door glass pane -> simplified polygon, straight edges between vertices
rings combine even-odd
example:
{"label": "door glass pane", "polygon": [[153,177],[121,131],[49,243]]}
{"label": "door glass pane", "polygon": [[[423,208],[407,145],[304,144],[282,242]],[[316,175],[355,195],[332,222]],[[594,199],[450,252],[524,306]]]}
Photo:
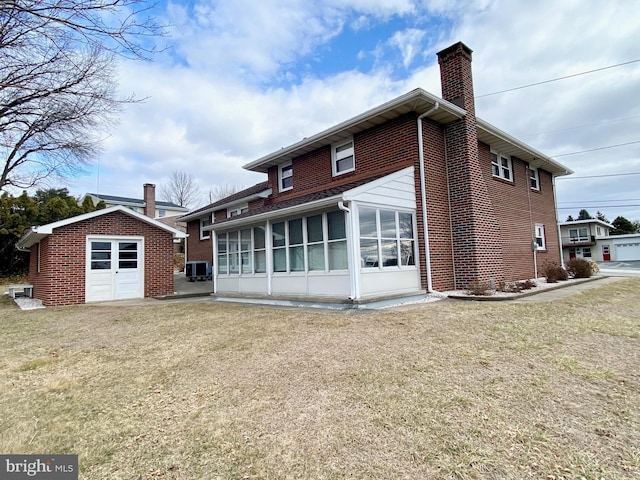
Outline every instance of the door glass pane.
{"label": "door glass pane", "polygon": [[91,249],[94,250],[106,250],[110,251],[111,249],[111,242],[91,242]]}
{"label": "door glass pane", "polygon": [[119,259],[122,260],[133,260],[137,259],[137,251],[120,251],[119,254]]}
{"label": "door glass pane", "polygon": [[136,251],[137,249],[137,243],[135,242],[119,242],[119,250],[121,251],[125,250],[132,251]]}
{"label": "door glass pane", "polygon": [[279,222],[272,225],[273,239],[273,247],[285,246],[285,226],[284,222]]}
{"label": "door glass pane", "polygon": [[122,269],[133,269],[137,268],[137,261],[135,260],[127,260],[123,261],[119,261],[119,268]]}
{"label": "door glass pane", "polygon": [[380,210],[380,220],[381,238],[396,238],[396,237],[395,211]]}
{"label": "door glass pane", "polygon": [[308,254],[309,270],[312,271],[325,270],[324,249],[324,245],[321,243],[308,246]]}
{"label": "door glass pane", "polygon": [[111,258],[111,252],[98,252],[92,251],[91,254],[91,260],[110,260]]}
{"label": "door glass pane", "polygon": [[111,267],[111,262],[109,261],[92,261],[91,264],[91,269],[94,270],[110,269]]}
{"label": "door glass pane", "polygon": [[313,216],[307,217],[307,232],[308,242],[313,243],[322,241],[323,239],[322,214]]}
{"label": "door glass pane", "polygon": [[290,220],[288,224],[289,228],[289,244],[294,245],[303,244],[302,223],[302,219]]}
{"label": "door glass pane", "polygon": [[343,270],[347,269],[347,246],[346,241],[340,241],[338,242],[332,242],[328,244],[329,266],[329,270]]}
{"label": "door glass pane", "polygon": [[377,240],[373,239],[361,239],[360,244],[361,266],[366,267],[364,268],[378,267],[379,262],[378,255],[378,244]]}
{"label": "door glass pane", "polygon": [[366,208],[362,208],[359,212],[360,234],[361,237],[370,237],[375,238],[377,237],[376,220],[376,210]]}
{"label": "door glass pane", "polygon": [[341,211],[335,211],[327,213],[328,231],[328,240],[346,239],[346,233],[344,219],[344,213]]}

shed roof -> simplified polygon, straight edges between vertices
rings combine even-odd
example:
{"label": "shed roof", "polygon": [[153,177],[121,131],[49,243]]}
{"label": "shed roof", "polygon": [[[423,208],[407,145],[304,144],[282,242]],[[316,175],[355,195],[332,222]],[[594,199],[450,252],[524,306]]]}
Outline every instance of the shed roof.
{"label": "shed roof", "polygon": [[188,235],[159,221],[120,205],[114,206],[61,220],[40,226],[32,226],[18,242],[17,245],[19,249],[26,249],[37,243],[47,236],[53,233],[54,230],[61,227],[116,212],[120,212],[168,232],[172,234],[174,238],[186,238]]}

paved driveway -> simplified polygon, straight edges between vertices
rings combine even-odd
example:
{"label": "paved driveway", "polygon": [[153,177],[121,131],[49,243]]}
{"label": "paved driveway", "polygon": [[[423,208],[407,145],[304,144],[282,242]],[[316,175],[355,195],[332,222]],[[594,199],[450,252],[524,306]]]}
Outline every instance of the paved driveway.
{"label": "paved driveway", "polygon": [[615,262],[598,262],[598,266],[600,269],[600,275],[617,276],[640,276],[640,260],[635,261]]}

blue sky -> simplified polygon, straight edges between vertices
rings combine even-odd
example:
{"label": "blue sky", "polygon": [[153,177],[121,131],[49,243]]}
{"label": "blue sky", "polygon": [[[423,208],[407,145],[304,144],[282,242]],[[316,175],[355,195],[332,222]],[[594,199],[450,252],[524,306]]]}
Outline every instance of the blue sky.
{"label": "blue sky", "polygon": [[[122,113],[120,123],[111,129],[98,165],[69,185],[74,195],[90,192],[141,197],[143,183],[164,184],[173,170],[185,171],[196,178],[203,195],[197,207],[207,203],[206,194],[215,185],[251,186],[265,177],[243,170],[240,166],[419,87],[440,96],[440,81],[435,52],[460,40],[474,50],[473,65],[475,92],[479,95],[640,59],[640,3],[627,1],[567,0],[562,1],[486,0],[261,0],[195,0],[162,2],[155,9],[160,21],[171,24],[168,37],[159,40],[167,48],[148,63],[122,60],[118,70],[121,94],[148,97],[144,103],[128,106]],[[476,99],[477,116],[551,156],[640,141],[640,62],[555,82]],[[561,220],[585,207],[594,215],[599,209],[611,220],[618,215],[640,220],[640,207],[626,205],[640,205],[639,175],[556,180]],[[556,158],[576,172],[574,177],[640,172],[640,143]]]}

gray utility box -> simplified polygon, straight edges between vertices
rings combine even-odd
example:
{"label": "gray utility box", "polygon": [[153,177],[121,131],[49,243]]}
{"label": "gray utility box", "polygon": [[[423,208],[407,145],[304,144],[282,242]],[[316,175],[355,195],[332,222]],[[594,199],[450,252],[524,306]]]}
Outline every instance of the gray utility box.
{"label": "gray utility box", "polygon": [[212,280],[212,267],[211,262],[207,261],[187,261],[185,267],[185,272],[186,276],[189,281]]}

